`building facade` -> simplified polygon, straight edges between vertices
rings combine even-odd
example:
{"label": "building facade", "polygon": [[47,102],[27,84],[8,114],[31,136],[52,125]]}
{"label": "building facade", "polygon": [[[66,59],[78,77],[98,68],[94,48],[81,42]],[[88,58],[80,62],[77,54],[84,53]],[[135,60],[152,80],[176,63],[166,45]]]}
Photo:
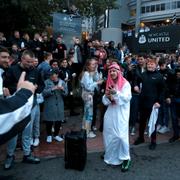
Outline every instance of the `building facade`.
{"label": "building facade", "polygon": [[[99,18],[97,29],[103,31],[108,28],[116,28],[120,29],[119,32],[122,32],[122,37],[120,41],[130,45],[130,50],[137,52],[142,51],[146,49],[141,47],[146,44],[145,41],[151,43],[153,52],[164,51],[170,46],[170,50],[174,51],[180,42],[180,36],[179,38],[180,30],[180,0],[128,0],[126,1],[122,0],[118,0],[119,8],[115,10],[111,10]],[[162,43],[160,48],[153,49],[154,43]],[[177,34],[176,42],[174,41],[173,34]],[[150,37],[155,38],[150,40]]]}
{"label": "building facade", "polygon": [[[140,22],[150,23],[155,22],[163,22],[169,19],[171,23],[175,14],[177,19],[179,19],[180,17],[180,0],[130,0],[128,4],[127,2],[127,5],[129,9],[130,16],[127,22],[129,24],[135,24],[136,20],[136,18],[140,18]],[[138,8],[137,6],[137,2],[139,1],[140,6]],[[141,12],[139,13],[137,15],[137,12]],[[139,9],[140,11],[136,10]]]}

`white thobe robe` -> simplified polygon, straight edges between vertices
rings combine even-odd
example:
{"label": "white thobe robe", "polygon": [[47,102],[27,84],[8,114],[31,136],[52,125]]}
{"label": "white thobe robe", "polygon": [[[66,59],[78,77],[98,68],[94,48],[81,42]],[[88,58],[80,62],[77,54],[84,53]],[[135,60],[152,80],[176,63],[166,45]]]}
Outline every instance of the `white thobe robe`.
{"label": "white thobe robe", "polygon": [[113,97],[116,103],[112,103],[104,94],[103,98],[103,104],[108,106],[107,110],[104,116],[104,122],[103,137],[105,150],[104,161],[108,164],[114,165],[118,165],[122,163],[124,159],[125,160],[126,160],[130,159],[129,146],[129,121],[130,107],[131,91],[131,87],[130,85],[127,81],[122,88],[121,91],[117,91],[117,92]]}

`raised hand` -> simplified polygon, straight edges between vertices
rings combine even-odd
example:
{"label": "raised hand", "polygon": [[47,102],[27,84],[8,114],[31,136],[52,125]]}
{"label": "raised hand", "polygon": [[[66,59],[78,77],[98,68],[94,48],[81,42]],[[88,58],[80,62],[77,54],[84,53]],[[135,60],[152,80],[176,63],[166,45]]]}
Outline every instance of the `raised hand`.
{"label": "raised hand", "polygon": [[26,72],[22,72],[22,73],[19,79],[17,86],[17,90],[22,88],[30,90],[33,94],[34,93],[36,89],[36,87],[37,86],[33,85],[34,84],[30,82],[26,80],[25,81]]}

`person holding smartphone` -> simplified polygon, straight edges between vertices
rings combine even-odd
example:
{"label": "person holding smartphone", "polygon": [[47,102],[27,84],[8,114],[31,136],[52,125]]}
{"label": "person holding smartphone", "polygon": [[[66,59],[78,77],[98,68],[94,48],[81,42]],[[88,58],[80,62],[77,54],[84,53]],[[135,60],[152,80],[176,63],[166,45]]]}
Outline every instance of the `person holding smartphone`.
{"label": "person holding smartphone", "polygon": [[106,86],[106,91],[104,95],[102,100],[104,105],[108,106],[104,116],[104,126],[103,135],[104,145],[105,149],[104,160],[107,164],[116,165],[121,165],[121,170],[124,172],[128,170],[130,166],[131,162],[130,160],[129,145],[129,117],[130,109],[131,91],[131,87],[129,83],[122,75],[122,73],[118,64],[112,64],[108,69],[108,76]]}
{"label": "person holding smartphone", "polygon": [[[44,119],[46,123],[47,139],[46,138],[47,143],[51,143],[53,139],[59,142],[63,141],[63,140],[59,135],[59,131],[61,124],[62,120],[64,120],[64,103],[63,96],[67,95],[68,91],[66,83],[61,79],[58,76],[58,72],[55,70],[51,69],[50,72],[50,76],[45,82],[45,87],[42,93],[44,98],[44,104],[43,119]],[[52,128],[54,122],[54,130],[55,128],[54,136],[52,136]]]}

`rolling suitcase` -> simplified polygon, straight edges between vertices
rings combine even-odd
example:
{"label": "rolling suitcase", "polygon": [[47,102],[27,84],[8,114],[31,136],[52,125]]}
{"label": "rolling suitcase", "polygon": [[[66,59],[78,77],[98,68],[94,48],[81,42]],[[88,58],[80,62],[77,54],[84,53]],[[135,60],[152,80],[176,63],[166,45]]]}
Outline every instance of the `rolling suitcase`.
{"label": "rolling suitcase", "polygon": [[86,135],[86,131],[84,130],[80,130],[82,131],[75,131],[67,132],[65,136],[65,168],[68,169],[74,169],[82,171],[84,168],[86,163],[87,153],[86,139],[87,139]]}

